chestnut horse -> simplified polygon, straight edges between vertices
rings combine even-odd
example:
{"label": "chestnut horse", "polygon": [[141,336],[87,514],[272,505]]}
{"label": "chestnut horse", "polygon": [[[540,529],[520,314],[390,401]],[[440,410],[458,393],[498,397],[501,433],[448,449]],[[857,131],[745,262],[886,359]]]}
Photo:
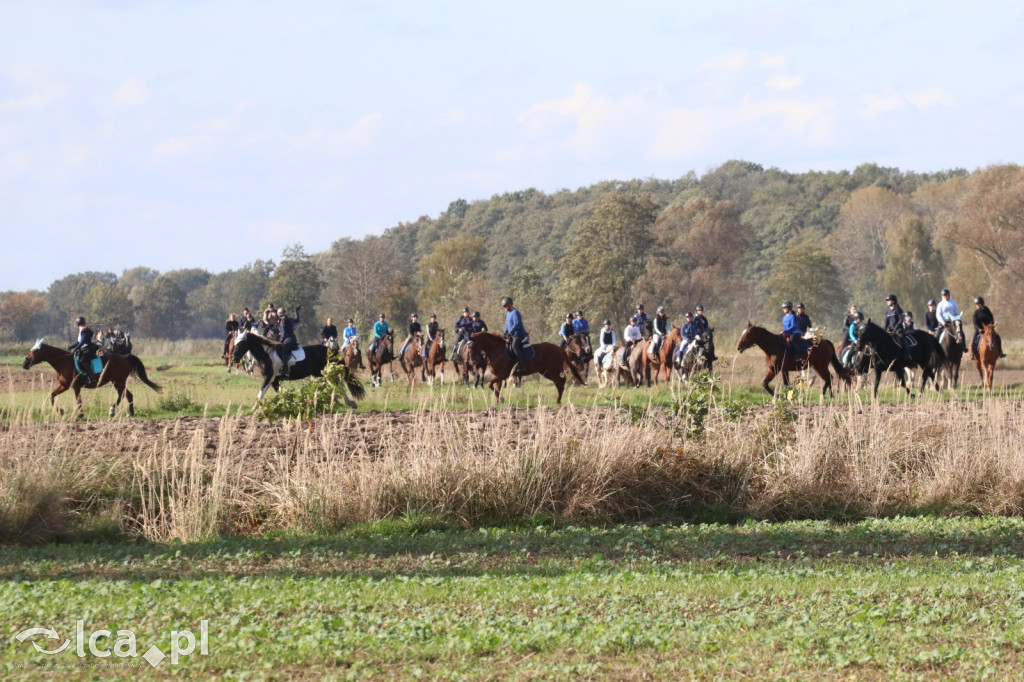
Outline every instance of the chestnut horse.
{"label": "chestnut horse", "polygon": [[376,346],[372,349],[375,351],[369,354],[369,364],[371,375],[371,386],[380,386],[382,379],[382,372],[384,364],[388,365],[391,371],[390,376],[392,384],[395,380],[393,368],[394,352],[394,334],[393,330],[389,330],[384,336],[377,340]]}
{"label": "chestnut horse", "polygon": [[489,384],[497,399],[501,400],[500,392],[503,382],[511,376],[519,377],[537,373],[553,382],[558,390],[556,402],[560,404],[566,381],[566,372],[570,372],[576,384],[586,386],[586,382],[571,362],[566,352],[557,345],[545,342],[536,343],[531,346],[534,351],[534,357],[524,362],[525,372],[512,372],[517,362],[507,356],[505,339],[500,335],[489,332],[476,332],[470,337],[486,356],[494,375]]}
{"label": "chestnut horse", "polygon": [[987,390],[992,390],[996,363],[999,358],[999,352],[997,342],[998,335],[994,324],[985,324],[984,329],[978,343],[977,351],[973,355],[974,363],[979,375]]}
{"label": "chestnut horse", "polygon": [[809,348],[806,360],[796,358],[782,335],[773,333],[762,327],[756,326],[749,322],[738,340],[736,350],[741,353],[753,346],[759,347],[766,355],[767,373],[762,384],[766,391],[774,397],[774,391],[769,384],[777,374],[781,373],[784,385],[789,386],[788,372],[801,370],[807,365],[823,378],[822,396],[832,391],[832,383],[829,368],[830,363],[841,379],[850,385],[850,377],[848,372],[839,361],[832,343],[824,339]]}
{"label": "chestnut horse", "polygon": [[423,345],[423,341],[422,336],[416,334],[406,345],[403,352],[399,353],[399,361],[409,380],[410,386],[414,381],[414,377],[415,369],[421,367],[424,363],[422,355]]}
{"label": "chestnut horse", "polygon": [[93,389],[109,383],[113,384],[117,392],[117,401],[109,408],[109,416],[113,417],[116,409],[123,397],[127,397],[129,414],[134,417],[133,395],[127,388],[126,384],[128,376],[134,376],[158,393],[163,389],[149,379],[145,367],[139,358],[133,355],[100,355],[103,365],[103,369],[95,383],[86,384],[85,379],[76,369],[72,352],[45,344],[39,339],[26,356],[23,362],[23,369],[27,370],[34,365],[43,362],[49,363],[57,373],[58,385],[50,394],[51,406],[55,407],[55,397],[69,389],[74,391],[77,407],[76,412],[81,418],[82,402],[80,392],[82,388]]}
{"label": "chestnut horse", "polygon": [[593,356],[592,350],[584,334],[577,333],[572,335],[564,348],[571,362],[586,380],[588,377],[590,360]]}
{"label": "chestnut horse", "polygon": [[461,344],[457,353],[453,353],[452,360],[453,368],[462,378],[465,384],[469,386],[469,374],[472,370],[474,377],[474,388],[483,387],[487,366],[487,357],[471,339]]}
{"label": "chestnut horse", "polygon": [[442,386],[444,383],[444,367],[446,360],[446,352],[443,329],[438,329],[434,339],[429,348],[422,372],[422,379],[432,384],[436,372],[439,368],[440,374],[440,379]]}
{"label": "chestnut horse", "polygon": [[357,369],[365,369],[362,359],[361,351],[359,347],[358,336],[354,336],[349,339],[348,344],[345,348],[342,362],[349,370],[353,372]]}
{"label": "chestnut horse", "polygon": [[647,352],[647,346],[653,343],[653,339],[649,340],[645,345],[642,361],[643,365],[643,374],[649,387],[651,384],[651,373],[653,369],[654,386],[658,384],[659,374],[663,373],[666,382],[671,382],[672,370],[672,363],[675,351],[681,340],[680,326],[672,325],[671,329],[662,339],[661,347],[654,356]]}

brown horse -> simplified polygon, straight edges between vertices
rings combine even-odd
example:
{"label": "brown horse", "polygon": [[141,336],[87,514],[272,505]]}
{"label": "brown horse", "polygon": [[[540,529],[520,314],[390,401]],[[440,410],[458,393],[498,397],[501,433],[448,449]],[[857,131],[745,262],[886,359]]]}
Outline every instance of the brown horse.
{"label": "brown horse", "polygon": [[416,334],[406,345],[403,352],[400,352],[399,359],[401,365],[408,377],[410,385],[414,382],[415,369],[420,367],[424,364],[422,355],[423,343],[422,336]]}
{"label": "brown horse", "polygon": [[810,347],[805,360],[797,360],[782,335],[773,333],[762,327],[756,326],[749,322],[738,340],[736,350],[741,353],[755,345],[765,352],[768,371],[762,385],[767,392],[774,396],[774,391],[769,384],[777,374],[781,373],[784,385],[789,386],[788,372],[801,370],[809,366],[823,379],[822,395],[832,391],[832,383],[829,364],[835,369],[839,377],[849,386],[850,377],[848,372],[839,361],[832,343],[824,339]]}
{"label": "brown horse", "polygon": [[589,343],[584,334],[573,334],[565,346],[565,350],[571,362],[577,371],[583,376],[585,381],[588,377],[590,360],[593,356]]}
{"label": "brown horse", "polygon": [[974,364],[987,390],[992,390],[996,363],[999,358],[998,334],[995,328],[995,324],[986,324],[978,343],[977,351],[973,355]]}
{"label": "brown horse", "polygon": [[228,374],[232,373],[232,367],[240,369],[250,375],[254,373],[255,361],[251,354],[246,354],[240,361],[235,362],[233,358],[233,352],[236,340],[239,332],[236,330],[231,332],[228,338],[227,351],[225,355],[225,360]]}
{"label": "brown horse", "polygon": [[359,346],[358,337],[354,336],[349,339],[348,345],[345,348],[342,362],[349,370],[353,372],[357,369],[365,369],[362,359],[362,355]]}
{"label": "brown horse", "polygon": [[442,386],[444,383],[444,367],[446,360],[446,352],[443,329],[438,329],[434,339],[429,348],[422,372],[422,378],[432,385],[435,373],[439,368],[440,374],[440,379]]}
{"label": "brown horse", "polygon": [[390,376],[392,384],[395,380],[393,368],[394,352],[394,334],[393,330],[389,330],[384,336],[377,340],[376,346],[371,345],[373,352],[369,353],[369,366],[371,374],[371,386],[379,386],[382,380],[382,371],[384,365],[388,365],[391,371]]}
{"label": "brown horse", "polygon": [[681,339],[680,327],[673,325],[671,329],[661,340],[661,347],[653,354],[647,351],[654,343],[653,338],[645,343],[644,352],[642,356],[643,372],[647,385],[651,385],[652,371],[654,386],[658,385],[659,374],[664,373],[664,377],[667,382],[671,382],[672,362],[674,352]]}
{"label": "brown horse", "polygon": [[462,378],[465,384],[469,386],[469,373],[472,372],[474,376],[474,388],[483,387],[487,366],[487,357],[481,350],[478,344],[473,343],[471,339],[461,344],[457,352],[453,353],[452,360],[453,368]]}
{"label": "brown horse", "polygon": [[126,387],[128,376],[134,376],[157,392],[162,391],[161,387],[150,380],[143,364],[139,358],[133,355],[100,355],[103,365],[103,369],[95,383],[87,384],[85,379],[76,369],[72,352],[45,344],[40,339],[29,351],[23,362],[23,369],[27,370],[34,365],[43,362],[49,363],[57,373],[58,385],[50,394],[51,406],[55,407],[55,397],[70,389],[74,391],[77,406],[76,412],[81,418],[82,402],[80,392],[82,388],[93,389],[109,383],[113,384],[117,392],[117,401],[109,408],[109,416],[113,417],[116,409],[123,397],[127,397],[130,416],[134,416],[133,394]]}
{"label": "brown horse", "polygon": [[566,381],[566,372],[570,372],[576,384],[586,386],[585,380],[571,363],[565,351],[555,344],[544,342],[531,345],[535,353],[534,358],[524,361],[525,371],[512,373],[516,362],[507,356],[505,339],[496,333],[486,332],[476,332],[470,337],[486,356],[494,375],[489,384],[499,402],[502,383],[511,375],[517,377],[538,373],[554,383],[557,389],[557,398],[556,402],[560,404]]}

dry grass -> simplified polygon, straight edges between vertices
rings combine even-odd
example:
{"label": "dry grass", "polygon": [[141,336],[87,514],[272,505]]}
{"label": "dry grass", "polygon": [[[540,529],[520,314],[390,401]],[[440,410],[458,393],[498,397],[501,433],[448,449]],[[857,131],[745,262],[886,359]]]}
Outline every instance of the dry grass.
{"label": "dry grass", "polygon": [[414,514],[465,525],[503,523],[541,516],[573,523],[718,516],[765,518],[852,518],[925,512],[947,514],[1024,514],[1024,413],[1019,402],[993,400],[937,405],[859,405],[761,409],[734,421],[712,410],[700,439],[686,439],[678,417],[652,410],[640,419],[609,409],[494,409],[476,412],[435,409],[327,417],[310,425],[292,422],[270,427],[247,418],[186,418],[165,422],[13,423],[0,433],[0,543],[33,543],[71,535],[103,518],[126,534],[158,541],[204,539],[219,535],[250,535],[278,529],[326,533],[351,524]]}

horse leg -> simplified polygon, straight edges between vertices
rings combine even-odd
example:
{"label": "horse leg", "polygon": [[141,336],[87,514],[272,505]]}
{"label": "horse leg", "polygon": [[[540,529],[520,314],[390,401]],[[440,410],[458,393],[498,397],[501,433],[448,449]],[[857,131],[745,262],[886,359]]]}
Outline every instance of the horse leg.
{"label": "horse leg", "polygon": [[556,404],[560,404],[566,382],[566,378],[560,374],[558,374],[553,377],[546,375],[545,376],[553,381],[557,389],[557,393]]}
{"label": "horse leg", "polygon": [[504,379],[500,378],[496,375],[490,380],[488,385],[494,393],[497,402],[501,401],[500,393],[501,389]]}
{"label": "horse leg", "polygon": [[776,371],[774,367],[769,367],[768,371],[762,383],[763,387],[770,395],[774,397],[775,393],[773,388],[769,384],[776,375]]}
{"label": "horse leg", "polygon": [[130,390],[126,386],[125,391],[125,396],[128,402],[128,408],[129,416],[135,416],[134,410],[133,395]]}

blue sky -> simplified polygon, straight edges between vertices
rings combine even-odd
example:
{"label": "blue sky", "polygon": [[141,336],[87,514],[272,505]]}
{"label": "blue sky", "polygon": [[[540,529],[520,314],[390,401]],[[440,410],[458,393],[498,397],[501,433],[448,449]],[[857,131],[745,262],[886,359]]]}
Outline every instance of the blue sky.
{"label": "blue sky", "polygon": [[611,179],[675,178],[738,158],[792,171],[852,169],[865,161],[922,172],[1024,160],[1024,5],[1018,2],[533,2],[317,2],[140,1],[78,2],[0,0],[0,218],[5,245],[0,254],[0,290],[45,289],[54,279],[83,270],[121,271],[129,267],[233,269],[259,258],[277,260],[285,246],[301,241],[309,253],[324,250],[338,237],[361,237],[425,215],[436,216],[457,198],[473,200],[530,187],[553,193]]}

